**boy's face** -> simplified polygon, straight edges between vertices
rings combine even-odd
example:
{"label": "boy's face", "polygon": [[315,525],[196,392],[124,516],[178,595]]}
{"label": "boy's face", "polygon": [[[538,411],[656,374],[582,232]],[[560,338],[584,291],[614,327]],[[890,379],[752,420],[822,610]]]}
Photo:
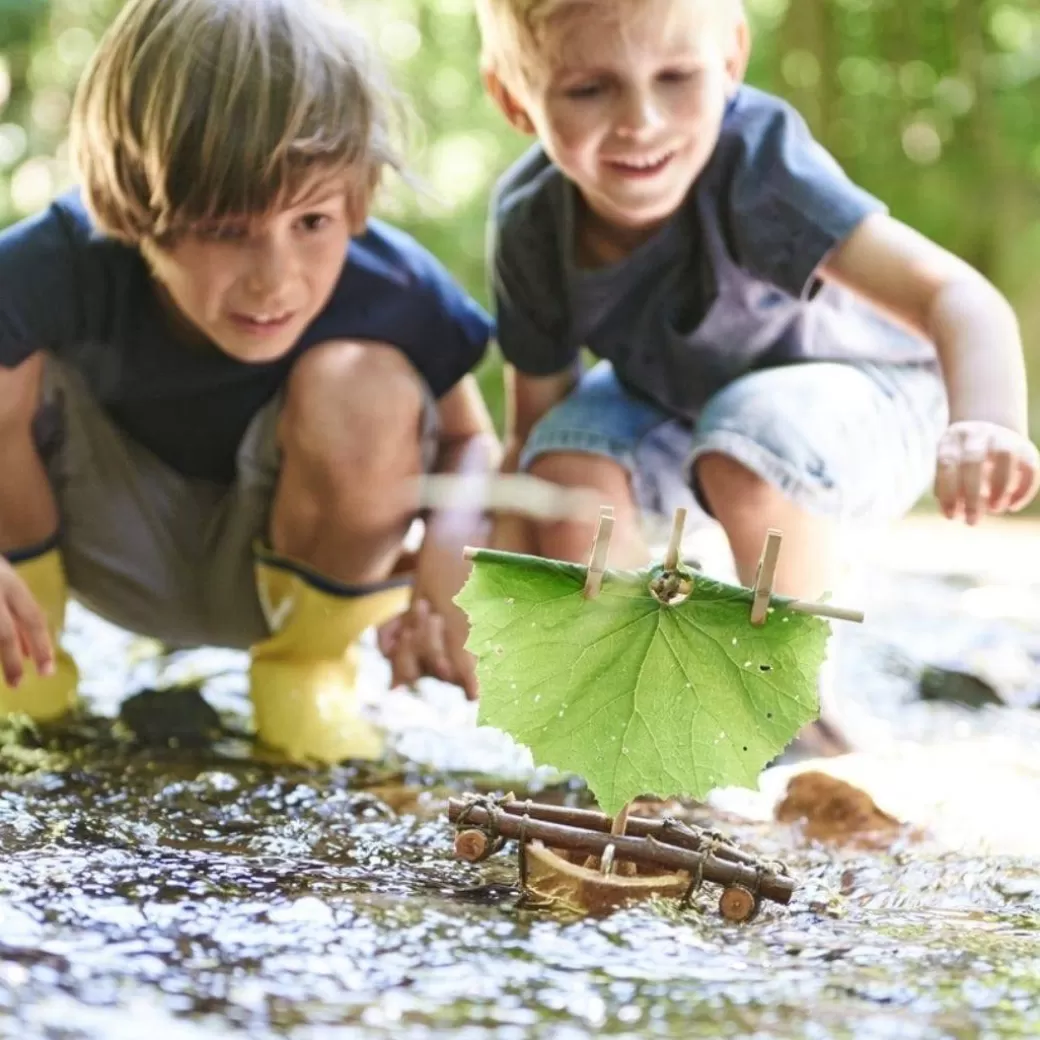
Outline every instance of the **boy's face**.
{"label": "boy's face", "polygon": [[631,230],[655,227],[675,212],[710,158],[718,139],[727,98],[743,76],[747,46],[746,26],[731,15],[720,15],[716,0],[645,0],[641,4],[604,0],[560,15],[546,27],[544,67],[520,99],[496,83],[491,87],[514,125],[536,132],[552,160],[576,184],[591,210],[606,223]]}
{"label": "boy's face", "polygon": [[145,251],[152,271],[174,313],[189,334],[200,334],[235,359],[249,363],[271,362],[286,354],[325,306],[341,274],[351,237],[362,223],[348,211],[348,194],[343,177],[326,173],[313,175],[294,199],[270,215],[257,218],[230,219],[213,225],[200,225],[183,234],[168,246],[150,245]]}

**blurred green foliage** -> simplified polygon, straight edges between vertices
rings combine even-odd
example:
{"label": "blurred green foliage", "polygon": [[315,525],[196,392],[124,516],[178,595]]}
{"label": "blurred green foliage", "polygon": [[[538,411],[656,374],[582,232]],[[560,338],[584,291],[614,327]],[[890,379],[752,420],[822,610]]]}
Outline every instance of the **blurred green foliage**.
{"label": "blurred green foliage", "polygon": [[[749,81],[790,98],[854,179],[886,201],[896,215],[976,265],[1010,296],[1021,318],[1034,372],[1040,355],[1040,15],[1036,0],[748,0],[756,39]],[[382,213],[408,229],[444,260],[477,297],[486,301],[483,261],[487,194],[495,178],[528,143],[508,128],[483,96],[478,71],[479,42],[470,0],[343,0],[396,69],[399,84],[412,101],[423,136],[411,155],[420,186],[393,185],[381,204]],[[70,180],[65,141],[72,90],[95,43],[122,0],[0,0],[0,226],[37,209]],[[481,379],[497,415],[500,395],[496,362],[490,359]],[[1034,394],[1034,432],[1040,430],[1040,395]]]}

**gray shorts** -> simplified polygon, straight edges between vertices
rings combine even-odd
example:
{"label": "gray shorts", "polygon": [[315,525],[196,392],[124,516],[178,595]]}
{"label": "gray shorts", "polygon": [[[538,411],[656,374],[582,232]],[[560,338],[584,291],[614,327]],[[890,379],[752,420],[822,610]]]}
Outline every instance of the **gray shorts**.
{"label": "gray shorts", "polygon": [[[244,649],[270,634],[255,588],[253,544],[258,539],[266,540],[280,465],[277,429],[283,397],[277,396],[254,416],[238,448],[236,478],[230,487],[181,475],[121,430],[106,413],[76,371],[48,356],[44,372],[42,397],[33,432],[56,496],[61,521],[61,548],[71,593],[92,611],[123,628],[180,647],[208,645]],[[424,458],[431,459],[435,442],[435,405],[429,400],[424,435]]]}
{"label": "gray shorts", "polygon": [[678,506],[694,510],[690,522],[708,519],[694,480],[693,467],[698,457],[714,451],[732,457],[809,512],[856,524],[884,523],[909,511],[934,478],[938,442],[947,423],[946,393],[940,377],[931,366],[810,363],[757,371],[734,381],[709,400],[696,424],[680,422],[650,403],[635,397],[620,384],[610,364],[602,361],[585,374],[575,391],[536,425],[525,447],[520,466],[526,468],[540,455],[565,451],[609,456],[630,471],[636,500],[645,514],[669,519]]}

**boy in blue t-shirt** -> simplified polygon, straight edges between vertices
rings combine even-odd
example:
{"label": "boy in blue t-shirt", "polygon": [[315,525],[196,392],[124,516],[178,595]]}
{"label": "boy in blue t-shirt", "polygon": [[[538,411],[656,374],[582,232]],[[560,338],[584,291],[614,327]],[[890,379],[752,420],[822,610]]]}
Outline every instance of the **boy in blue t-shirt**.
{"label": "boy in blue t-shirt", "polygon": [[[742,582],[752,583],[767,529],[780,528],[786,538],[776,584],[777,592],[812,600],[833,585],[838,527],[844,522],[895,518],[910,508],[932,479],[944,514],[967,519],[1023,508],[1037,491],[1038,453],[1027,437],[1026,381],[1017,321],[1007,301],[973,269],[887,215],[882,204],[850,182],[789,105],[742,84],[749,51],[748,27],[739,0],[478,0],[486,87],[512,125],[539,141],[499,182],[493,199],[491,265],[500,344],[506,359],[510,409],[505,469],[521,468],[566,486],[591,485],[616,507],[611,563],[630,567],[646,560],[639,513],[669,514],[678,505],[700,506],[724,526]],[[528,525],[513,521],[497,526],[496,545],[566,559],[586,558],[592,532],[579,522]],[[825,717],[805,741],[819,751],[844,749],[847,741],[828,721]],[[603,360],[586,373],[578,361],[582,346]]]}
{"label": "boy in blue t-shirt", "polygon": [[[497,440],[470,372],[485,352],[490,321],[428,253],[401,232],[367,217],[382,170],[392,164],[389,91],[356,31],[314,0],[130,0],[104,38],[76,95],[71,142],[83,186],[0,236],[0,672],[0,713],[23,712],[42,720],[59,717],[76,703],[76,665],[58,645],[67,588],[98,613],[134,631],[177,644],[251,648],[251,690],[260,740],[297,758],[330,761],[378,754],[379,738],[355,710],[355,644],[362,631],[401,612],[410,594],[443,621],[433,670],[475,692],[464,619],[450,601],[464,579],[463,545],[479,537],[480,515],[458,509],[447,524],[430,515],[413,577],[397,574],[403,539],[417,510],[415,486],[425,471],[488,472],[499,464]],[[406,624],[395,653],[408,653]]]}

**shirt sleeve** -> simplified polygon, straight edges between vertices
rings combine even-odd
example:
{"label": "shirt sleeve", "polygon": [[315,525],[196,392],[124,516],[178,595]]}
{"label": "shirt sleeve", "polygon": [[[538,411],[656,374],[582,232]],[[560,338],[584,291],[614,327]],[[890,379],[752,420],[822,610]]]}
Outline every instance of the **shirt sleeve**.
{"label": "shirt sleeve", "polygon": [[496,319],[498,344],[505,359],[523,373],[536,376],[556,374],[569,368],[579,356],[579,345],[571,343],[565,276],[558,258],[556,230],[545,198],[540,206],[526,198],[512,210],[495,205],[489,233],[488,262]]}
{"label": "shirt sleeve", "polygon": [[13,368],[39,349],[57,350],[60,346],[74,338],[81,319],[79,300],[76,250],[64,219],[58,207],[53,205],[46,210],[0,232],[0,365]]}
{"label": "shirt sleeve", "polygon": [[846,239],[868,215],[887,210],[881,202],[852,182],[834,159],[813,137],[803,118],[792,108],[778,99],[758,103],[748,113],[736,112],[737,129],[723,132],[736,140],[734,164],[730,171],[727,221],[738,264],[753,275],[799,298],[810,298],[818,288],[817,270],[832,249]]}
{"label": "shirt sleeve", "polygon": [[477,367],[485,355],[491,334],[491,320],[482,308],[458,286],[447,280],[440,286],[436,298],[437,304],[430,315],[431,325],[437,327],[425,330],[430,336],[430,341],[439,344],[435,353],[436,363],[427,366],[426,376],[435,397],[440,398]]}

